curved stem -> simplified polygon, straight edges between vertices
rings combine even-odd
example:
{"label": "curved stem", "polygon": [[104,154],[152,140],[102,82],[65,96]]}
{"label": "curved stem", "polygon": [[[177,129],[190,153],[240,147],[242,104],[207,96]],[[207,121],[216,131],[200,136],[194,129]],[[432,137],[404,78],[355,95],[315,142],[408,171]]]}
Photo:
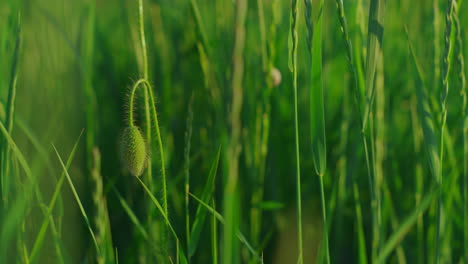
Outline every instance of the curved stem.
{"label": "curved stem", "polygon": [[[167,203],[166,173],[165,168],[164,153],[161,136],[159,125],[155,103],[154,97],[152,91],[151,85],[149,83],[146,79],[141,79],[136,82],[132,88],[130,96],[130,100],[129,107],[130,105],[129,116],[129,123],[132,127],[133,123],[133,107],[135,94],[138,87],[142,84],[144,84],[150,100],[151,110],[152,117],[155,125],[156,133],[158,144],[159,150],[161,157],[162,182],[163,192],[163,205],[164,211],[167,215],[168,210]],[[149,127],[152,124],[148,124]]]}

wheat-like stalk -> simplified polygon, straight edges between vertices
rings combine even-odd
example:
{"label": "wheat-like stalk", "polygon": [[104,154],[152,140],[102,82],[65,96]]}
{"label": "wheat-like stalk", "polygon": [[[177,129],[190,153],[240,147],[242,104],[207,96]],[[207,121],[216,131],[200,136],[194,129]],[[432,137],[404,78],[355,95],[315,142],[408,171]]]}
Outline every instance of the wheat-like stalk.
{"label": "wheat-like stalk", "polygon": [[[451,36],[452,34],[452,18],[454,4],[455,0],[448,0],[447,10],[445,16],[445,24],[444,47],[442,77],[441,109],[441,113],[442,117],[440,133],[440,165],[439,170],[437,173],[437,178],[438,183],[442,185],[443,164],[444,152],[444,132],[446,128],[447,112],[447,106],[446,106],[449,89],[449,75],[451,63],[451,58],[450,58],[453,45]],[[440,189],[439,193],[437,209],[436,236],[436,263],[439,263],[440,257],[441,224],[441,213],[443,205],[442,196],[442,189]]]}
{"label": "wheat-like stalk", "polygon": [[453,14],[453,19],[455,23],[456,35],[458,52],[457,57],[457,61],[459,66],[458,77],[460,81],[460,93],[462,97],[462,108],[463,122],[462,126],[463,136],[463,176],[464,174],[463,183],[463,193],[464,209],[463,207],[464,215],[464,259],[468,264],[468,118],[467,105],[466,82],[463,48],[462,29],[460,24],[458,11],[459,9],[459,5],[455,6]]}
{"label": "wheat-like stalk", "polygon": [[298,263],[301,264],[303,263],[302,234],[302,221],[301,188],[300,163],[299,136],[298,111],[297,78],[297,58],[298,36],[298,18],[299,0],[292,0],[291,13],[291,17],[290,32],[292,40],[292,48],[289,55],[290,57],[290,64],[293,76],[294,109],[295,142],[296,162],[296,190],[297,210],[298,240]]}

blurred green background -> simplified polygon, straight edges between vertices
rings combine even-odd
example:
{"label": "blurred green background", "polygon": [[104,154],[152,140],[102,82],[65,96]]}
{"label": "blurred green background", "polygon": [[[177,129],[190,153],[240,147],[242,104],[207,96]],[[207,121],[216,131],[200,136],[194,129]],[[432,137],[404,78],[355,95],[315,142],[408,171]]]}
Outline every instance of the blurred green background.
{"label": "blurred green background", "polygon": [[[84,131],[68,171],[89,219],[89,226],[101,237],[98,243],[105,253],[99,255],[67,179],[60,190],[57,204],[49,217],[56,223],[55,232],[48,227],[32,263],[115,263],[155,263],[176,262],[176,243],[164,225],[164,220],[138,181],[127,172],[119,156],[119,137],[128,120],[128,95],[133,84],[142,76],[143,64],[138,25],[138,0],[1,0],[0,5],[0,113],[7,109],[13,78],[17,77],[13,127],[10,134],[29,166],[35,181],[28,180],[18,158],[3,133],[1,153],[11,153],[2,162],[1,238],[0,263],[29,263],[41,226],[49,220],[44,215],[63,171],[52,144],[65,162],[80,134]],[[211,205],[223,214],[223,201],[231,156],[226,150],[231,138],[232,77],[235,36],[236,2],[228,0],[144,0],[144,9],[149,75],[156,101],[166,164],[169,217],[181,241],[180,247],[186,251],[185,174],[188,154],[190,158],[190,192],[200,198],[220,145],[221,153]],[[238,188],[238,206],[234,222],[266,263],[297,263],[296,169],[292,75],[288,67],[291,1],[282,0],[253,0],[247,2],[244,59]],[[436,137],[440,141],[442,79],[447,1],[431,0],[386,0],[382,55],[375,77],[376,95],[367,137],[372,138],[373,172],[383,178],[381,203],[380,242],[382,248],[414,211],[434,183],[417,105],[421,99],[417,95],[420,79],[408,47],[410,39],[424,76]],[[358,114],[354,109],[353,78],[349,66],[335,1],[325,1],[323,11],[322,74],[324,94],[327,168],[324,178],[331,263],[363,263],[361,253],[373,264],[371,194]],[[458,44],[454,27],[449,92],[447,102],[448,115],[444,141],[441,235],[437,240],[437,198],[431,199],[427,210],[419,211],[385,261],[391,263],[432,263],[435,259],[436,240],[440,243],[440,263],[466,263],[466,202],[463,191],[466,162],[464,148],[464,114],[459,54],[468,52],[466,42],[468,21],[466,4],[459,0],[456,7],[460,22],[462,46]],[[324,262],[319,181],[315,172],[312,155],[310,104],[312,79],[303,1],[299,1],[298,97],[303,213],[304,263]],[[364,78],[370,0],[343,1],[359,77]],[[212,248],[217,244],[221,264],[223,225],[218,222],[218,240],[213,244],[212,214],[208,211],[197,249],[191,259],[191,263],[214,263]],[[162,197],[160,152],[153,137],[151,148],[152,178],[141,176],[158,199]],[[234,263],[257,263],[243,243],[234,244]],[[138,125],[145,129],[144,99],[139,93],[135,112]],[[190,197],[189,214],[193,223],[199,203]],[[271,72],[274,67],[282,76],[278,86],[272,85]],[[312,16],[315,23],[319,12],[319,1],[312,1]],[[187,148],[187,131],[192,134]],[[2,124],[8,119],[0,114]],[[260,189],[260,199],[253,198]],[[43,201],[38,201],[37,192],[41,194]],[[261,210],[261,218],[253,216]],[[19,37],[21,45],[15,52]],[[191,114],[194,121],[186,122]]]}

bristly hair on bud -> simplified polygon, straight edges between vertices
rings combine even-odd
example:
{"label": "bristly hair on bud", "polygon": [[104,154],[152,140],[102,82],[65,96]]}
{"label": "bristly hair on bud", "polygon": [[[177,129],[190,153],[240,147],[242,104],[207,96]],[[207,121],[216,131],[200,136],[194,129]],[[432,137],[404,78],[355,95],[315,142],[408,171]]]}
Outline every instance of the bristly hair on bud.
{"label": "bristly hair on bud", "polygon": [[141,132],[139,128],[136,126],[131,125],[131,126],[125,128],[122,133],[120,143],[120,152],[122,161],[125,165],[131,174],[138,177],[142,174],[147,165],[148,157],[147,145]]}

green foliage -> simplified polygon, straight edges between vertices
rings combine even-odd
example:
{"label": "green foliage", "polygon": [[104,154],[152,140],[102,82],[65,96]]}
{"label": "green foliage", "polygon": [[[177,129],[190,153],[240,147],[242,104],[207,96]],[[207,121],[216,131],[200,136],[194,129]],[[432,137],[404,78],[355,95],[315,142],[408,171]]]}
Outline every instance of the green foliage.
{"label": "green foliage", "polygon": [[43,0],[39,1],[9,0],[0,2],[0,263],[311,263],[467,263],[468,257],[468,119],[466,84],[468,6],[463,0],[359,0],[355,1],[275,0],[184,0],[162,1]]}

